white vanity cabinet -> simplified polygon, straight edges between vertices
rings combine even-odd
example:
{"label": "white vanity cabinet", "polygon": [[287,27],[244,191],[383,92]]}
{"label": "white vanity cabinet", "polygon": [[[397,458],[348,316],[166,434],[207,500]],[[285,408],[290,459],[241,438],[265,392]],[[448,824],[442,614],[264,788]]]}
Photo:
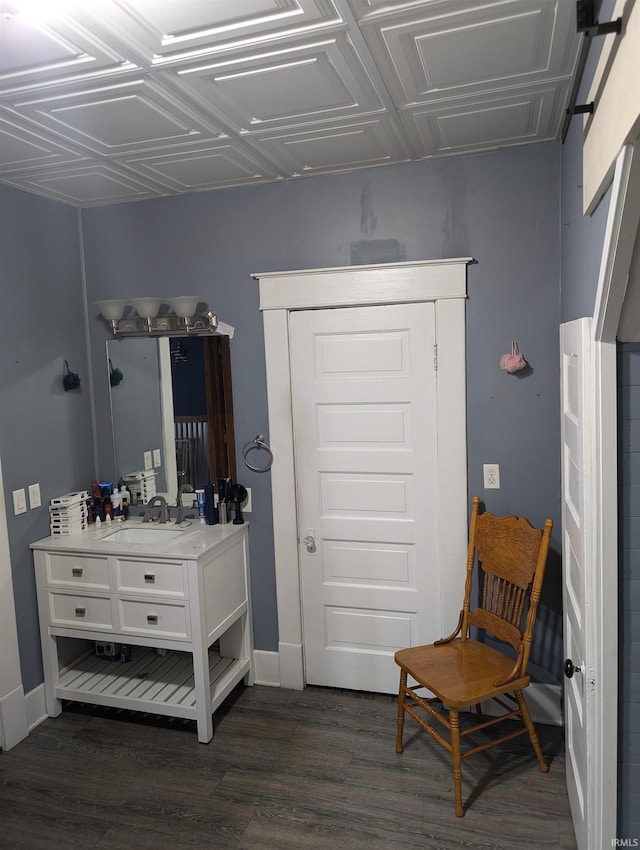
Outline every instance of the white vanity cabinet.
{"label": "white vanity cabinet", "polygon": [[[81,535],[49,537],[33,544],[44,667],[47,713],[56,717],[62,710],[61,700],[72,700],[197,720],[198,739],[206,744],[213,736],[212,713],[240,680],[254,684],[247,525],[231,526],[201,526],[166,544],[112,543],[104,531],[91,530]],[[130,645],[132,659],[126,662],[97,659],[95,641]],[[59,638],[83,638],[83,651],[70,663],[62,664]]]}

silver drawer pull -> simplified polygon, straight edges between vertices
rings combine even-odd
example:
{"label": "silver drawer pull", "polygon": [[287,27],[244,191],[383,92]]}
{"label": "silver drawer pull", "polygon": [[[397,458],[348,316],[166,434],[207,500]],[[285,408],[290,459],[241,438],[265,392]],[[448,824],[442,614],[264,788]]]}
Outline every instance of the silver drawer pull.
{"label": "silver drawer pull", "polygon": [[158,615],[156,614],[148,614],[147,616],[147,620],[148,624],[157,624],[158,622]]}
{"label": "silver drawer pull", "polygon": [[72,569],[72,573],[73,577],[77,577],[79,578],[83,576],[84,572],[83,568],[75,567],[73,568]]}
{"label": "silver drawer pull", "polygon": [[80,606],[75,608],[75,612],[76,616],[80,617],[84,617],[86,614],[86,607],[80,607]]}
{"label": "silver drawer pull", "polygon": [[155,574],[151,573],[146,573],[145,572],[144,577],[145,582],[151,583],[155,583],[156,578]]}

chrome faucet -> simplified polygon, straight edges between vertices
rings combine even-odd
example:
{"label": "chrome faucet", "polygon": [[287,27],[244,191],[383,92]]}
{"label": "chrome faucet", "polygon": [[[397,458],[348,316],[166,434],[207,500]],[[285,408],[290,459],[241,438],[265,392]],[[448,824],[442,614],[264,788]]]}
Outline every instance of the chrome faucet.
{"label": "chrome faucet", "polygon": [[177,510],[177,516],[174,524],[181,524],[184,520],[184,510],[182,502],[182,495],[185,493],[193,493],[194,489],[192,485],[188,484],[181,484],[178,490],[176,502]]}
{"label": "chrome faucet", "polygon": [[148,523],[153,521],[151,514],[151,510],[157,503],[160,507],[160,511],[158,519],[158,523],[165,523],[169,522],[169,514],[166,500],[163,496],[157,495],[150,499],[145,508],[143,523]]}

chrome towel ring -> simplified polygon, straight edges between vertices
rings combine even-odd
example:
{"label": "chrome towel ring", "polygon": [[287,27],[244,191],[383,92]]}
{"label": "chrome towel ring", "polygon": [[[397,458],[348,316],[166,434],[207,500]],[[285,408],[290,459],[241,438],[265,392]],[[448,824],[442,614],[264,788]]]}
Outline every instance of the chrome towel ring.
{"label": "chrome towel ring", "polygon": [[[251,470],[257,472],[265,472],[270,469],[273,461],[273,454],[271,450],[264,440],[263,435],[257,435],[253,440],[246,443],[242,451],[242,456],[246,466]],[[268,457],[265,464],[262,466],[256,466],[251,464],[247,458],[247,455],[254,450],[266,450]]]}

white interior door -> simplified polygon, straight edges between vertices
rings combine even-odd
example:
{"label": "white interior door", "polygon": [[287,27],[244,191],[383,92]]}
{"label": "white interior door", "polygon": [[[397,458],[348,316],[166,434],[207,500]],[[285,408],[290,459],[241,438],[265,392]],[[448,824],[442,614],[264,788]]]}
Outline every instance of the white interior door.
{"label": "white interior door", "polygon": [[398,691],[398,672],[392,656],[397,649],[436,639],[442,635],[438,541],[440,532],[438,514],[435,336],[434,303],[409,304],[292,312],[289,320],[296,480],[305,666],[307,683],[391,693]]}
{"label": "white interior door", "polygon": [[592,520],[594,507],[592,498],[590,405],[591,353],[590,319],[581,319],[561,325],[562,485],[563,587],[565,659],[577,669],[566,671],[564,694],[565,732],[567,763],[567,787],[579,850],[596,847],[589,843],[590,801],[589,777],[593,768],[588,742],[591,734],[591,702],[594,696],[593,660],[590,656],[588,637],[591,581],[588,573],[593,560]]}

